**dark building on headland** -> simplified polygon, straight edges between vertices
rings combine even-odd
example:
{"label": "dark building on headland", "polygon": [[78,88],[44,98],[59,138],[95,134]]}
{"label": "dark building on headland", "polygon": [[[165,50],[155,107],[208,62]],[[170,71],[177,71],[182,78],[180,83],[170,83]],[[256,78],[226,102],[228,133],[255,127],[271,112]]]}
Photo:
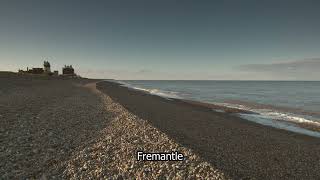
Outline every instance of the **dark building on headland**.
{"label": "dark building on headland", "polygon": [[65,65],[62,69],[62,70],[63,75],[75,75],[74,71],[74,67],[73,69],[72,65]]}
{"label": "dark building on headland", "polygon": [[33,68],[29,69],[28,66],[26,71],[18,69],[20,70],[18,72],[22,74],[44,74],[44,69],[42,68]]}
{"label": "dark building on headland", "polygon": [[48,61],[44,61],[43,66],[43,68],[33,68],[29,69],[28,66],[26,71],[18,69],[20,70],[18,72],[22,74],[39,74],[48,75],[52,76],[50,75],[58,76],[58,71],[51,72],[51,66],[49,62]]}
{"label": "dark building on headland", "polygon": [[[43,68],[33,68],[29,69],[28,66],[26,71],[19,69],[18,73],[19,72],[21,74],[31,74],[44,75],[55,76],[59,76],[59,72],[55,70],[55,71],[52,72],[51,70],[51,66],[49,62],[48,61],[44,61],[43,64]],[[65,65],[62,69],[62,76],[79,77],[80,77],[75,74],[75,71],[72,65]]]}
{"label": "dark building on headland", "polygon": [[31,71],[32,74],[43,74],[44,73],[44,69],[42,68],[33,68],[30,70],[28,71]]}

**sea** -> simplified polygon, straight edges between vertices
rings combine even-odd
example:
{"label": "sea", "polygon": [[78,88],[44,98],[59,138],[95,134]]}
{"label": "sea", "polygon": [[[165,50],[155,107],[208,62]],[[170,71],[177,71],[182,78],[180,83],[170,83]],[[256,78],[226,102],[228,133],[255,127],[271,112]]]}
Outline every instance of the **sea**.
{"label": "sea", "polygon": [[[320,130],[320,81],[226,81],[204,80],[122,80],[117,82],[124,86],[135,90],[142,91],[169,99],[182,99],[203,102],[248,111],[253,113],[240,113],[234,114],[244,119],[268,126],[304,134],[316,137],[320,137],[320,132],[306,127],[318,127]],[[222,111],[217,109],[211,109],[214,111]]]}

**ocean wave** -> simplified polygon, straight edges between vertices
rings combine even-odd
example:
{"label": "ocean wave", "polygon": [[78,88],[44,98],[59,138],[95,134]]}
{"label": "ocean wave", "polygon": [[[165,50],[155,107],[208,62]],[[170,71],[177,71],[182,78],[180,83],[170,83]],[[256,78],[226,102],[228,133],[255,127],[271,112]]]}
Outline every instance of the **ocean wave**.
{"label": "ocean wave", "polygon": [[150,94],[155,95],[168,99],[168,98],[171,99],[181,99],[183,98],[178,95],[180,93],[178,92],[170,91],[166,91],[158,89],[150,89],[134,86],[128,83],[122,81],[118,81],[118,83],[125,87],[136,90],[146,92]]}
{"label": "ocean wave", "polygon": [[[257,123],[269,126],[294,132],[308,135],[316,137],[320,137],[320,131],[314,131],[305,127],[306,124],[314,127],[318,127],[314,129],[320,129],[320,121],[318,117],[311,113],[304,112],[293,109],[287,108],[274,107],[270,105],[266,105],[246,102],[236,101],[227,101],[222,103],[214,102],[215,103],[209,102],[216,105],[223,106],[229,108],[237,109],[253,113],[236,113],[241,117],[247,120]],[[135,86],[123,81],[116,81],[123,86],[132,89],[145,92],[150,94],[159,96],[168,99],[179,99],[192,100],[192,98],[186,98],[182,92],[168,91],[157,89],[155,88],[151,89]],[[223,110],[219,110],[212,109],[219,112],[223,112]]]}
{"label": "ocean wave", "polygon": [[289,122],[278,120],[270,119],[270,118],[260,114],[240,114],[240,118],[241,117],[247,120],[264,125],[274,127],[280,129],[282,129],[293,132],[307,135],[320,138],[320,132],[315,131],[304,128],[296,125]]}
{"label": "ocean wave", "polygon": [[273,109],[259,108],[255,108],[245,105],[238,104],[222,103],[216,103],[214,104],[220,105],[231,108],[239,109],[253,112],[256,114],[260,114],[260,115],[270,119],[276,120],[280,120],[297,123],[308,123],[320,126],[320,123],[318,119],[311,116],[298,114],[287,112],[283,112],[279,110]]}
{"label": "ocean wave", "polygon": [[239,113],[239,116],[247,120],[255,122],[261,124],[274,127],[281,129],[283,129],[294,132],[308,135],[316,137],[320,137],[320,132],[314,131],[304,128],[304,125],[308,125],[320,128],[320,124],[319,120],[311,116],[296,114],[294,113],[277,111],[276,109],[269,109],[261,108],[263,109],[248,107],[250,106],[240,104],[220,103],[215,103],[215,104],[227,107],[253,112],[254,113],[247,114],[249,113]]}

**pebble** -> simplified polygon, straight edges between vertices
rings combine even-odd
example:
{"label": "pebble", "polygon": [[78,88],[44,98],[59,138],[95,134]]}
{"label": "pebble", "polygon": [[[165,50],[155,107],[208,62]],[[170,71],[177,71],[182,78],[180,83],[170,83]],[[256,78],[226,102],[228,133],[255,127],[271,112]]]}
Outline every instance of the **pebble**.
{"label": "pebble", "polygon": [[[1,112],[0,117],[5,117],[1,127],[6,135],[1,145],[6,147],[5,152],[9,156],[0,162],[0,179],[109,179],[113,177],[117,179],[133,179],[180,178],[180,179],[196,177],[203,179],[226,179],[224,174],[208,163],[199,168],[204,171],[190,171],[189,167],[195,167],[206,162],[190,150],[180,145],[163,133],[144,120],[127,111],[124,107],[114,101],[108,96],[95,89],[93,84],[82,86],[90,80],[66,80],[62,81],[52,80],[33,79],[32,85],[23,88],[20,94],[15,94],[12,82],[19,84],[18,80],[3,82],[4,87],[11,86],[13,93],[7,96],[1,96],[1,104],[6,104],[8,112]],[[135,154],[139,150],[158,152],[178,150],[191,159],[181,162],[137,162]],[[29,81],[23,80],[19,83],[24,84]],[[82,84],[75,87],[75,83]],[[31,142],[33,146],[28,146]]]}
{"label": "pebble", "polygon": [[[221,172],[195,154],[190,150],[181,146],[155,128],[146,121],[137,117],[129,112],[106,95],[102,94],[102,98],[106,107],[106,111],[112,113],[112,118],[108,126],[104,129],[101,137],[83,151],[79,151],[68,163],[64,176],[73,179],[83,178],[85,179],[91,177],[92,174],[97,174],[96,178],[103,178],[106,174],[100,176],[96,173],[93,173],[95,168],[86,171],[76,172],[72,170],[77,168],[78,164],[82,164],[89,163],[94,164],[98,167],[103,164],[101,159],[108,162],[104,173],[107,173],[107,177],[130,179],[134,177],[140,179],[154,179],[167,177],[167,179],[171,179],[176,178],[180,179],[196,177],[200,179],[226,179],[222,172]],[[181,162],[137,162],[135,158],[136,151],[142,149],[151,152],[163,152],[163,150],[168,152],[175,151],[181,151],[191,159]],[[94,149],[96,154],[101,154],[107,146],[109,151],[107,156],[99,156],[100,158],[98,158],[87,150]],[[197,167],[198,171],[190,171],[189,167]],[[157,140],[153,138],[157,136]]]}

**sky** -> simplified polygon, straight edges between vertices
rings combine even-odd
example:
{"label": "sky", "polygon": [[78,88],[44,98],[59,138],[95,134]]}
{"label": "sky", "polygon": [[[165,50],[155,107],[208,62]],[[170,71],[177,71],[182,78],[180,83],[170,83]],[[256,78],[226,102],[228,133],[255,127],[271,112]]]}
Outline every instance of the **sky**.
{"label": "sky", "polygon": [[15,71],[32,67],[41,67],[44,60],[50,61],[53,70],[60,70],[66,64],[72,64],[77,74],[85,77],[96,78],[129,79],[143,79],[238,80],[320,80],[320,0],[270,0],[266,1],[246,0],[203,0],[199,1],[193,0],[116,0],[112,1],[104,0],[0,0],[0,71]]}

